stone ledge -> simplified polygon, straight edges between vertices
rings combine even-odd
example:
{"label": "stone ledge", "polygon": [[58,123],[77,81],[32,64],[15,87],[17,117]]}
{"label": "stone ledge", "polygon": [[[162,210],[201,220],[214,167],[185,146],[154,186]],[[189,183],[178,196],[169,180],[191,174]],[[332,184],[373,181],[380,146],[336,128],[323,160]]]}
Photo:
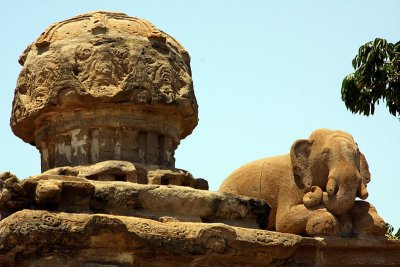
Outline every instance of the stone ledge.
{"label": "stone ledge", "polygon": [[154,165],[146,165],[120,160],[107,160],[94,164],[74,166],[74,167],[69,166],[59,167],[45,171],[45,172],[37,176],[48,175],[57,175],[74,176],[91,180],[110,181],[125,181],[143,184],[173,185],[186,186],[198,189],[208,190],[208,183],[205,179],[199,178],[195,178],[187,171],[170,167]]}
{"label": "stone ledge", "polygon": [[285,262],[292,258],[296,249],[300,244],[301,240],[299,236],[260,230],[235,227],[217,223],[213,224],[197,223],[168,222],[164,223],[141,218],[100,214],[79,214],[30,210],[23,210],[13,214],[0,222],[0,261],[4,267],[19,266],[43,267],[50,266],[161,266],[230,266],[234,263],[243,266],[257,266]]}
{"label": "stone ledge", "polygon": [[3,218],[21,209],[38,209],[76,213],[101,213],[140,217],[163,221],[167,220],[197,222],[219,222],[237,226],[261,229],[266,227],[270,208],[266,203],[260,200],[246,197],[194,189],[188,187],[155,185],[145,185],[128,182],[110,181],[95,181],[80,177],[60,175],[41,175],[20,181],[14,177],[8,179],[4,182],[3,187],[0,191],[0,211]]}
{"label": "stone ledge", "polygon": [[389,240],[385,238],[374,239],[372,238],[366,237],[362,238],[302,238],[301,246],[297,250],[295,256],[295,264],[301,266],[374,266],[400,266],[400,240]]}
{"label": "stone ledge", "polygon": [[224,224],[216,223],[161,222],[140,218],[99,214],[80,214],[31,210],[24,210],[13,214],[0,222],[0,261],[4,267],[22,266],[38,267],[61,266],[88,267],[167,266],[326,266],[400,266],[400,241],[381,239],[303,238],[297,235],[229,226]]}

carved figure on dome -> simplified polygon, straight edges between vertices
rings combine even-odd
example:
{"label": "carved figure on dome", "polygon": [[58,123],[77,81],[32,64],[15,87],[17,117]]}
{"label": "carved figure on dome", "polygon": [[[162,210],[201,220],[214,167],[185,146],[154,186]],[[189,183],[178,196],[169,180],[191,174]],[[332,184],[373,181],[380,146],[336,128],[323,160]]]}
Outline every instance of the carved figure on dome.
{"label": "carved figure on dome", "polygon": [[[69,165],[91,164],[103,160],[126,160],[143,164],[174,167],[174,151],[181,140],[191,133],[198,121],[198,108],[194,92],[190,66],[190,58],[186,50],[173,38],[155,27],[145,20],[131,17],[121,13],[99,11],[78,16],[52,25],[42,33],[40,37],[25,50],[19,60],[22,68],[16,87],[10,124],[14,133],[25,141],[37,147],[42,155],[42,170]],[[129,144],[139,144],[136,148]]]}
{"label": "carved figure on dome", "polygon": [[120,83],[132,69],[128,48],[118,44],[118,48],[114,48],[111,41],[111,45],[104,40],[103,39],[104,44],[100,43],[95,46],[90,43],[86,44],[80,44],[76,49],[75,56],[76,54],[76,64],[74,67],[74,73],[88,91],[97,94],[110,94],[112,95]]}

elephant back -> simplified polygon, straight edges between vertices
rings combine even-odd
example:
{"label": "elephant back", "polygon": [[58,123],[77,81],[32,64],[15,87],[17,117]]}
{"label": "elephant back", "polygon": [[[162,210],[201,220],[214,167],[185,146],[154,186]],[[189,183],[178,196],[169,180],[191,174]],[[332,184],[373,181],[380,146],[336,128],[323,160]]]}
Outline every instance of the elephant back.
{"label": "elephant back", "polygon": [[235,170],[224,180],[219,189],[219,192],[223,192],[247,196],[257,198],[264,200],[273,207],[276,206],[277,196],[280,190],[281,185],[285,182],[286,179],[293,179],[289,155],[282,155],[284,156],[279,156],[261,159],[249,163]]}
{"label": "elephant back", "polygon": [[259,181],[263,163],[266,159],[261,159],[249,163],[240,167],[234,171],[224,180],[219,189],[219,192],[223,192],[252,197],[256,197],[260,198],[260,186]]}

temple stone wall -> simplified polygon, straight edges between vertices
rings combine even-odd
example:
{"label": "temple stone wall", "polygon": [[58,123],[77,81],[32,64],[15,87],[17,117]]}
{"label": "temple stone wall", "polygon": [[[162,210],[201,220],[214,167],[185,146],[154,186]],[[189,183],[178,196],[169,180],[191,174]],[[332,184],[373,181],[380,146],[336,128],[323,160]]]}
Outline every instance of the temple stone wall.
{"label": "temple stone wall", "polygon": [[[369,232],[365,231],[356,238],[342,238],[339,234],[339,220],[326,208],[330,202],[324,200],[334,195],[338,185],[335,179],[330,180],[331,191],[323,184],[311,187],[311,182],[305,184],[310,190],[300,189],[296,191],[292,171],[301,176],[301,167],[294,168],[289,156],[282,157],[279,165],[259,163],[238,170],[224,192],[209,192],[207,180],[195,177],[187,171],[175,168],[174,153],[181,141],[191,133],[198,123],[198,104],[194,93],[189,54],[175,39],[145,20],[114,12],[98,11],[77,16],[51,25],[24,51],[19,59],[22,69],[17,81],[10,123],[13,132],[24,141],[36,147],[41,153],[42,173],[22,179],[8,172],[0,173],[0,267],[101,267],[252,266],[400,266],[400,240],[387,240],[381,227]],[[347,136],[339,142],[349,154],[344,158],[361,160],[351,165],[368,174],[364,178],[347,175],[350,181],[357,182],[353,196],[367,197],[366,185],[370,179],[368,167],[352,138]],[[354,209],[351,217],[339,212],[341,231],[359,219],[359,225],[371,225],[377,210],[369,206],[362,218],[360,209]],[[288,209],[279,229],[268,220],[277,216],[276,202],[258,198],[261,194],[251,195],[262,188],[270,190],[270,196],[279,197]],[[305,163],[314,141],[300,140],[298,150],[304,152],[297,159],[297,163]],[[278,186],[265,186],[259,182],[267,173]],[[239,189],[252,191],[248,196],[239,193]],[[326,145],[323,150],[326,158],[330,155]],[[319,171],[327,164],[314,164]],[[283,183],[283,177],[290,178],[291,183]],[[286,205],[289,199],[294,199],[291,206]],[[306,169],[307,174],[317,172]],[[345,145],[343,140],[353,140]],[[311,218],[311,223],[304,223]]]}

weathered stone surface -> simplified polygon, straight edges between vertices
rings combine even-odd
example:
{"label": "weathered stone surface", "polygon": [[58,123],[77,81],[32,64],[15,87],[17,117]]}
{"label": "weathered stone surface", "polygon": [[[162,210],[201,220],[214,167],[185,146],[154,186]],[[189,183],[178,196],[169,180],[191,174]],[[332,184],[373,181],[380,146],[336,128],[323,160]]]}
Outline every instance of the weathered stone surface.
{"label": "weathered stone surface", "polygon": [[43,171],[60,166],[73,166],[109,160],[122,160],[150,165],[175,166],[174,152],[182,139],[189,135],[197,124],[197,104],[192,85],[189,54],[177,41],[145,20],[131,17],[121,13],[103,12],[96,12],[78,16],[52,25],[34,42],[25,50],[19,61],[23,67],[18,80],[14,98],[11,122],[12,131],[25,141],[36,146],[41,151]]}
{"label": "weathered stone surface", "polygon": [[121,181],[138,182],[138,176],[136,168],[134,164],[130,162],[125,161],[121,161],[109,160],[90,165],[84,165],[73,167],[68,166],[51,169],[43,173],[43,175],[62,175],[83,177],[89,179],[93,180],[108,181]]}
{"label": "weathered stone surface", "polygon": [[384,238],[375,239],[371,238],[366,239],[360,238],[334,238],[302,238],[301,244],[295,253],[293,266],[328,266],[328,267],[343,266],[399,266],[400,260],[400,240],[388,240]]}
{"label": "weathered stone surface", "polygon": [[177,221],[208,222],[221,222],[232,225],[254,228],[265,228],[268,219],[269,207],[262,201],[251,198],[193,189],[187,187],[155,185],[144,185],[135,183],[116,181],[103,181],[89,180],[83,177],[77,176],[53,175],[43,174],[19,181],[15,180],[0,192],[0,211],[4,217],[22,209],[41,209],[79,213],[102,213],[141,217],[162,221],[172,217]]}
{"label": "weathered stone surface", "polygon": [[[355,197],[365,199],[368,195],[366,188],[370,178],[367,162],[350,135],[341,131],[320,130],[313,133],[308,140],[298,140],[292,147],[290,155],[261,160],[250,164],[233,173],[220,189],[233,194],[209,192],[207,180],[194,178],[189,172],[175,168],[174,152],[182,139],[189,135],[197,124],[197,105],[192,84],[189,55],[178,42],[146,21],[111,12],[94,12],[53,24],[24,51],[19,61],[23,67],[18,79],[12,110],[11,126],[15,134],[41,151],[43,174],[20,181],[9,172],[0,174],[0,266],[10,267],[19,266],[48,267],[209,266],[400,266],[400,241],[386,240],[382,235],[384,231],[383,222],[372,205],[364,201],[354,201]],[[268,226],[279,231],[319,236],[340,234],[359,238],[320,237],[312,238],[264,230]],[[266,201],[234,194],[240,194],[262,198]]]}
{"label": "weathered stone surface", "polygon": [[170,222],[163,222],[133,217],[98,214],[83,214],[26,210],[22,210],[0,221],[0,258],[1,266],[10,267],[18,266],[45,267],[71,266],[75,267],[100,266],[115,266],[119,267],[136,266],[331,266],[397,266],[400,261],[400,242],[382,239],[368,240],[358,239],[306,238],[290,234],[228,226],[224,224]]}
{"label": "weathered stone surface", "polygon": [[334,131],[326,129],[320,129],[313,132],[309,139],[298,140],[292,145],[290,154],[271,158],[262,159],[248,164],[240,168],[227,177],[218,191],[260,198],[266,201],[272,208],[268,229],[283,232],[313,236],[327,235],[356,236],[370,235],[377,236],[384,236],[386,229],[384,222],[372,205],[364,201],[355,201],[356,197],[364,200],[369,196],[366,187],[370,179],[370,174],[365,156],[360,152],[358,146],[351,135],[342,131]]}
{"label": "weathered stone surface", "polygon": [[99,214],[95,215],[63,213],[42,211],[23,210],[8,217],[0,222],[0,238],[2,242],[0,248],[0,260],[3,266],[91,266],[157,266],[229,266],[233,263],[243,266],[265,266],[279,262],[287,262],[294,254],[301,241],[299,236],[259,230],[233,227],[223,224],[206,224],[173,222],[163,223],[145,219],[130,217]]}
{"label": "weathered stone surface", "polygon": [[22,187],[20,182],[17,177],[9,172],[0,173],[0,213],[1,219],[16,211],[23,209],[28,207],[30,202],[32,189],[27,187],[25,188]]}
{"label": "weathered stone surface", "polygon": [[149,184],[173,185],[179,185],[184,186],[195,187],[195,180],[191,175],[186,172],[182,171],[178,172],[170,170],[163,170],[159,169],[157,170],[149,171],[147,176]]}
{"label": "weathered stone surface", "polygon": [[188,172],[180,169],[155,166],[153,165],[145,165],[123,161],[110,160],[94,164],[71,167],[72,166],[59,167],[45,171],[42,175],[62,175],[82,177],[92,180],[109,181],[125,181],[142,184],[173,185],[186,186],[198,189],[208,190],[208,182],[202,178],[196,179]]}

